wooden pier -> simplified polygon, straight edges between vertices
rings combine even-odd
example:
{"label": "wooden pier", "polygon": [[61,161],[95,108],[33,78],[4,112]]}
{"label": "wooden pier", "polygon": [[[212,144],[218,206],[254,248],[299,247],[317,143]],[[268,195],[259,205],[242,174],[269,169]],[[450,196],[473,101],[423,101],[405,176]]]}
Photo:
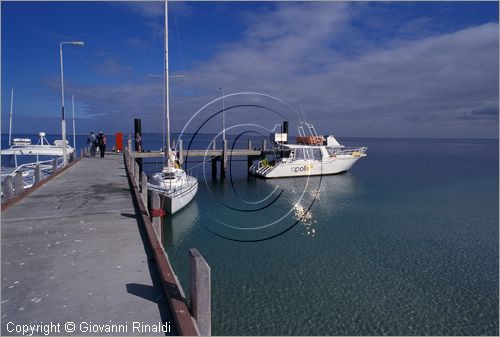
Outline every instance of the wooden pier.
{"label": "wooden pier", "polygon": [[[273,152],[267,150],[265,140],[262,141],[261,147],[257,149],[252,148],[252,144],[251,140],[248,140],[248,146],[244,149],[227,149],[227,141],[223,141],[223,149],[216,149],[215,144],[216,144],[215,139],[212,143],[212,148],[204,150],[183,150],[183,141],[179,140],[177,147],[174,141],[171,148],[176,149],[179,160],[181,164],[184,163],[186,158],[195,158],[199,159],[201,158],[207,161],[211,161],[212,176],[216,177],[217,171],[217,163],[220,162],[219,170],[221,179],[225,176],[228,158],[237,157],[247,157],[247,168],[250,168],[254,160],[259,158],[266,154]],[[160,158],[164,156],[164,153],[160,151],[152,151],[144,152],[132,151],[132,141],[128,140],[128,149],[130,154],[134,159],[151,158]]]}
{"label": "wooden pier", "polygon": [[[59,323],[60,331],[55,335],[92,334],[81,330],[80,322],[85,322],[100,326],[127,325],[128,331],[120,331],[119,335],[165,334],[161,331],[133,332],[133,322],[140,322],[144,325],[168,327],[166,334],[195,335],[210,334],[210,310],[206,303],[210,298],[209,267],[196,249],[189,252],[194,270],[191,292],[193,298],[200,298],[200,302],[189,304],[158,239],[160,228],[154,229],[144,202],[144,186],[136,183],[136,175],[121,154],[97,158],[83,158],[57,175],[10,201],[9,207],[2,206],[2,302],[1,307],[2,335],[17,334],[11,331],[16,325],[39,323]],[[75,331],[64,330],[68,322],[75,323]]]}

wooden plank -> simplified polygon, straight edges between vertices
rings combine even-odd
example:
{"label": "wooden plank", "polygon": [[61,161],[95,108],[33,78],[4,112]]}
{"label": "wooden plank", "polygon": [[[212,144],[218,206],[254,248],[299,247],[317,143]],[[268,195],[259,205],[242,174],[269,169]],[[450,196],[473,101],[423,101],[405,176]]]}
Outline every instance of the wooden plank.
{"label": "wooden plank", "polygon": [[200,335],[205,336],[211,336],[211,272],[210,267],[197,249],[189,249],[190,271],[190,286],[191,308],[192,315],[194,316]]}

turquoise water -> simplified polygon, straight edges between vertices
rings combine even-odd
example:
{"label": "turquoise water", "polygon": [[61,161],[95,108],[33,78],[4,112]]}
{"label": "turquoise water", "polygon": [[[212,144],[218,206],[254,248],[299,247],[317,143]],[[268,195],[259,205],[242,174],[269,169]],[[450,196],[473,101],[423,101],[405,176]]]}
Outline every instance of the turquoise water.
{"label": "turquoise water", "polygon": [[[345,145],[368,146],[368,156],[360,160],[348,173],[320,178],[264,180],[246,176],[246,161],[233,161],[229,179],[212,181],[209,164],[203,177],[203,163],[190,161],[187,166],[199,180],[199,191],[194,202],[176,215],[165,220],[166,239],[165,246],[175,270],[186,292],[188,291],[188,248],[197,248],[212,267],[212,331],[214,335],[385,335],[498,335],[499,191],[498,140],[369,139],[340,138]],[[144,148],[154,150],[161,148],[161,135],[144,135]],[[205,148],[211,138],[205,135],[192,145],[196,148]],[[162,163],[152,160],[144,166],[147,172],[158,170]],[[233,240],[262,240],[285,231],[272,239],[254,242],[242,242]]]}
{"label": "turquoise water", "polygon": [[[219,335],[273,335],[277,334],[320,335],[498,335],[498,229],[499,221],[498,140],[450,140],[342,139],[348,145],[365,145],[369,147],[367,157],[360,160],[349,173],[321,178],[265,180],[245,176],[245,162],[233,162],[233,189],[230,180],[211,182],[209,164],[206,182],[199,168],[193,171],[201,183],[195,202],[165,222],[167,232],[166,249],[183,286],[188,291],[188,248],[197,248],[212,267],[212,295],[213,333]],[[256,242],[242,242],[227,240],[212,233],[238,240],[258,240],[277,234],[297,222],[294,227],[273,239]],[[254,229],[283,217],[276,225],[260,230],[238,230],[227,228],[224,224]],[[272,200],[279,193],[279,198],[270,206],[257,212],[244,212]],[[269,195],[276,188],[275,192],[264,203],[250,204]]]}

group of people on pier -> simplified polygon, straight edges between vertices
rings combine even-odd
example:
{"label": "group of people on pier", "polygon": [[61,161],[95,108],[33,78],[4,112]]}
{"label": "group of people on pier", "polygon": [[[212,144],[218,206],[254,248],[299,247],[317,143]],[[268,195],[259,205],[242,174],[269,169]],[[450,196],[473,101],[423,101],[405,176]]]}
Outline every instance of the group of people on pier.
{"label": "group of people on pier", "polygon": [[104,158],[106,147],[106,137],[102,131],[98,133],[100,134],[95,135],[93,131],[89,134],[87,141],[87,145],[89,149],[90,154],[91,158],[96,156],[97,149],[99,149],[100,154],[100,158]]}

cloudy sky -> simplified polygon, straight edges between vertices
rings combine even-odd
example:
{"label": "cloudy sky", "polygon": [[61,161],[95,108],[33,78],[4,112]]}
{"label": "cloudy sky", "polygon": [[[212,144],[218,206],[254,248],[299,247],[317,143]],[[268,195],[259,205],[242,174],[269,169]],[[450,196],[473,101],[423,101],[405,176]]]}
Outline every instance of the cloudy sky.
{"label": "cloudy sky", "polygon": [[[169,7],[169,34],[170,68],[171,78],[172,123],[174,131],[180,131],[199,108],[221,95],[221,86],[227,94],[242,92],[258,92],[278,98],[289,104],[291,108],[265,96],[235,95],[225,99],[226,106],[256,104],[277,110],[293,122],[299,112],[323,134],[332,133],[342,136],[377,137],[417,137],[498,138],[499,80],[499,53],[498,2],[463,3],[455,2],[204,2],[170,2]],[[1,2],[2,72],[2,133],[7,132],[11,88],[14,88],[14,128],[16,132],[58,131],[60,127],[60,99],[59,41],[85,40],[84,48],[64,46],[65,102],[67,116],[72,117],[71,95],[74,94],[78,131],[83,134],[98,129],[109,133],[133,130],[133,118],[143,118],[143,132],[162,132],[164,11],[162,2]],[[241,123],[256,123],[270,127],[283,118],[263,109],[241,107],[226,111],[228,126]],[[189,124],[191,130],[220,108],[221,100],[209,106],[206,116]],[[220,124],[214,120],[204,131],[213,133]]]}

